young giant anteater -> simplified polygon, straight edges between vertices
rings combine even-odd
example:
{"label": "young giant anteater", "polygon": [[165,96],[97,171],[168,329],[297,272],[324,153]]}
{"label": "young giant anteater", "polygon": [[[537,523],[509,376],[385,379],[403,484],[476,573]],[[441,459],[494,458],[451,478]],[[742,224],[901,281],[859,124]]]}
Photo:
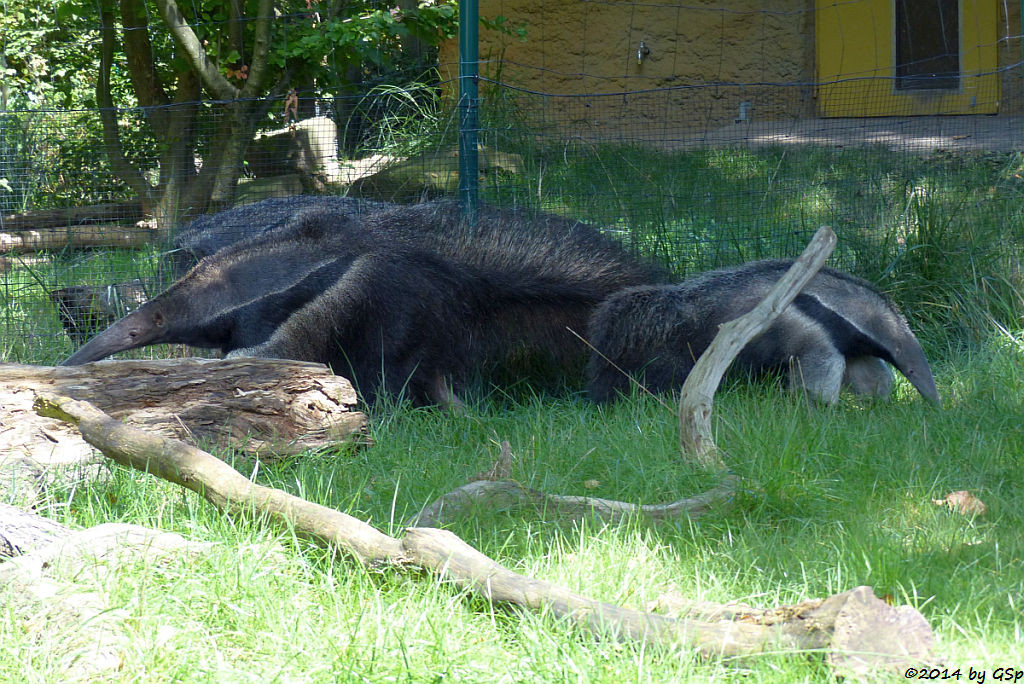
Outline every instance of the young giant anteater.
{"label": "young giant anteater", "polygon": [[566,328],[582,331],[593,308],[606,296],[624,287],[664,280],[659,268],[634,259],[619,244],[586,225],[552,216],[481,207],[474,226],[465,225],[458,204],[446,201],[395,207],[356,216],[319,208],[301,212],[289,224],[228,246],[205,258],[170,288],[99,334],[64,362],[67,366],[97,360],[116,352],[157,343],[183,343],[232,353],[328,362],[341,374],[353,372],[365,399],[372,399],[382,384],[389,393],[407,388],[414,401],[449,403],[451,385],[458,387],[471,371],[496,371],[521,352],[540,354],[565,371],[584,358],[584,348]]}
{"label": "young giant anteater", "polygon": [[[733,367],[752,373],[789,371],[791,388],[804,387],[815,398],[831,403],[837,400],[842,385],[856,393],[886,397],[892,389],[892,372],[886,362],[896,367],[926,399],[941,403],[926,357],[904,318],[894,306],[865,281],[843,272],[824,267],[768,329],[748,344],[739,354]],[[790,267],[793,260],[765,260],[709,272],[679,284],[629,288],[608,298],[594,313],[589,326],[588,339],[595,349],[587,368],[588,394],[596,401],[607,401],[630,387],[629,373],[651,391],[658,392],[682,385],[697,360],[714,339],[720,325],[751,311]]]}

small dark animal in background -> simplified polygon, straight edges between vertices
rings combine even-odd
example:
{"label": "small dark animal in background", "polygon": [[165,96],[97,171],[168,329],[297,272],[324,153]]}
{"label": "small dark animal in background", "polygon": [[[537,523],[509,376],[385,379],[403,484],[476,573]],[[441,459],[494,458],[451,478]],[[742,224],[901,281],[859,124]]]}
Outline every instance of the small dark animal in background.
{"label": "small dark animal in background", "polygon": [[70,286],[50,291],[49,296],[56,306],[62,325],[73,342],[81,344],[96,333],[145,302],[149,298],[143,282],[139,278],[128,282],[101,286]]}
{"label": "small dark animal in background", "polygon": [[[753,374],[775,371],[789,372],[791,388],[803,388],[814,397],[829,404],[836,401],[843,385],[858,394],[886,397],[892,388],[891,363],[929,400],[940,403],[928,361],[902,314],[867,282],[838,270],[823,268],[772,325],[739,353],[733,368]],[[589,325],[588,339],[595,349],[587,366],[588,393],[596,402],[606,401],[629,389],[630,380],[622,371],[631,375],[651,391],[658,392],[681,386],[699,357],[713,341],[720,325],[751,311],[792,264],[793,260],[768,260],[712,271],[675,285],[629,288],[610,297],[597,309]]]}
{"label": "small dark animal in background", "polygon": [[622,287],[665,280],[663,270],[630,255],[621,245],[587,225],[549,215],[480,207],[474,225],[467,225],[457,204],[445,201],[386,208],[356,216],[321,207],[303,211],[284,225],[227,246],[206,257],[166,291],[91,340],[63,363],[74,366],[140,346],[172,342],[219,348],[221,352],[328,362],[340,373],[353,372],[363,397],[371,400],[382,386],[389,394],[405,390],[419,403],[455,403],[452,386],[459,386],[470,372],[489,373],[523,352],[540,354],[564,371],[583,364],[586,349],[566,328],[582,331],[596,304]]}

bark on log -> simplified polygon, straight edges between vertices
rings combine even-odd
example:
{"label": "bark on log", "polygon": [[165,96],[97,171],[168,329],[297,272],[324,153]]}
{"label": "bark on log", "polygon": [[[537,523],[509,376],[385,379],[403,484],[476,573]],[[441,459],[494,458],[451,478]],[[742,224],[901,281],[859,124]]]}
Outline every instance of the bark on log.
{"label": "bark on log", "polygon": [[267,456],[293,454],[346,442],[365,442],[366,415],[353,409],[357,399],[350,383],[321,364],[269,359],[190,359],[106,361],[71,367],[54,367],[0,364],[0,444],[7,445],[0,456],[17,449],[38,459],[56,448],[92,452],[81,443],[81,437],[58,422],[39,419],[31,410],[34,392],[44,390],[92,402],[112,416],[149,432],[185,440],[194,444],[210,444]]}
{"label": "bark on log", "polygon": [[714,395],[724,374],[735,358],[749,342],[769,327],[820,269],[831,254],[836,244],[836,236],[829,226],[821,226],[802,254],[762,301],[750,312],[721,326],[714,340],[697,361],[682,387],[678,415],[680,430],[680,446],[684,459],[690,458],[704,468],[724,470],[726,466],[713,439],[710,420]]}
{"label": "bark on log", "polygon": [[0,560],[25,554],[57,542],[70,534],[71,530],[56,522],[5,503],[0,502]]}
{"label": "bark on log", "polygon": [[68,226],[79,226],[91,224],[117,222],[134,222],[143,218],[141,201],[128,201],[33,211],[4,215],[0,221],[0,230],[13,232]]}
{"label": "bark on log", "polygon": [[159,237],[158,233],[148,227],[117,224],[89,224],[87,225],[25,229],[17,231],[5,230],[0,232],[0,252],[16,252],[21,253],[48,250],[58,250],[68,247],[76,248],[93,247],[140,248],[151,244]]}
{"label": "bark on log", "polygon": [[[930,657],[931,631],[923,617],[910,607],[893,608],[875,598],[869,588],[858,588],[830,598],[802,611],[775,608],[776,621],[708,620],[675,619],[594,600],[549,582],[530,578],[508,570],[445,529],[410,528],[400,541],[347,514],[311,503],[284,492],[253,483],[219,459],[183,443],[146,434],[110,418],[86,402],[40,392],[36,402],[37,412],[75,423],[86,439],[114,461],[151,473],[195,491],[225,512],[265,518],[321,543],[342,548],[364,563],[425,568],[488,600],[515,605],[532,611],[544,610],[600,635],[668,647],[685,646],[706,657],[730,657],[748,655],[771,649],[828,650],[831,664],[849,668],[852,656],[861,671],[904,668],[907,663]],[[859,652],[850,654],[847,641]],[[875,632],[883,638],[870,639]]]}

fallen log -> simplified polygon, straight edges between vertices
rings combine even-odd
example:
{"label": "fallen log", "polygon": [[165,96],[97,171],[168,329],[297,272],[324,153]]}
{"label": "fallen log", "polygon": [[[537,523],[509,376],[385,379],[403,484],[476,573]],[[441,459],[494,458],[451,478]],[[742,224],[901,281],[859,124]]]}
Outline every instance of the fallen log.
{"label": "fallen log", "polygon": [[89,224],[85,225],[24,229],[17,231],[5,230],[0,232],[0,252],[14,252],[19,253],[49,250],[57,251],[68,247],[75,248],[94,247],[139,248],[153,244],[160,236],[157,232],[144,226],[116,224]]}
{"label": "fallen log", "polygon": [[18,556],[55,543],[70,534],[70,529],[54,521],[0,501],[0,559]]}
{"label": "fallen log", "polygon": [[134,222],[143,218],[142,205],[140,201],[125,201],[83,206],[76,206],[9,214],[0,217],[0,229],[13,232],[70,226],[81,226],[101,223],[122,222]]}
{"label": "fallen log", "polygon": [[322,364],[266,359],[172,359],[107,361],[73,367],[55,367],[0,364],[0,488],[12,487],[14,481],[21,489],[19,498],[31,501],[45,483],[47,471],[61,466],[78,470],[95,459],[93,451],[77,431],[60,422],[35,415],[31,404],[37,391],[51,391],[95,403],[116,418],[147,431],[197,444],[214,445],[268,458],[348,443],[366,443],[366,414],[355,410],[356,395],[348,381],[334,374]]}
{"label": "fallen log", "polygon": [[788,606],[774,609],[775,620],[754,619],[696,620],[684,617],[674,618],[594,600],[547,581],[530,578],[508,570],[449,531],[431,528],[409,528],[400,541],[349,515],[252,482],[219,459],[181,442],[151,435],[118,422],[86,402],[40,392],[34,405],[38,413],[76,424],[85,439],[112,460],[174,482],[197,493],[225,512],[283,525],[296,534],[344,550],[363,563],[398,569],[424,568],[489,601],[549,613],[602,636],[671,648],[686,647],[705,657],[737,657],[773,650],[823,651],[840,671],[860,673],[881,669],[896,671],[931,655],[932,637],[927,621],[911,607],[894,608],[875,598],[870,588],[857,588],[792,612]]}

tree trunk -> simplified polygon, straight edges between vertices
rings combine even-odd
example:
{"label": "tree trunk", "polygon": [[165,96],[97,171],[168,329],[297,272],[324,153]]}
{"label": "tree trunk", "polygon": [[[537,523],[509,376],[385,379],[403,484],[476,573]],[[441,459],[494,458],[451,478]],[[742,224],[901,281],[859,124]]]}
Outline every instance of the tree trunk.
{"label": "tree trunk", "polygon": [[112,223],[135,223],[144,217],[140,201],[133,202],[116,202],[93,205],[34,211],[6,215],[2,217],[4,234],[56,228],[72,229],[77,226]]}

